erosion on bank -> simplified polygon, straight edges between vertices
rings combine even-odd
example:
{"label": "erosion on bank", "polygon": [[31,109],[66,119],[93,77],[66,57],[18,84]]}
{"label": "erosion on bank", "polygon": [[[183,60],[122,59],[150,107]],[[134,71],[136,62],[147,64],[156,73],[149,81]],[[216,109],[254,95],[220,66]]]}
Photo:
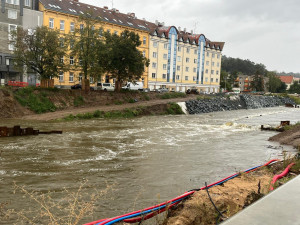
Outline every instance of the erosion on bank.
{"label": "erosion on bank", "polygon": [[232,180],[226,182],[222,185],[214,187],[208,190],[213,202],[224,217],[223,217],[217,212],[209,198],[207,193],[204,189],[193,194],[191,198],[180,204],[174,209],[170,210],[164,222],[160,223],[163,225],[213,225],[225,220],[256,201],[265,195],[269,193],[270,185],[273,176],[282,172],[287,165],[293,161],[297,164],[290,169],[292,173],[275,184],[275,188],[293,178],[298,174],[300,174],[300,161],[295,159],[290,159],[277,163],[249,174],[242,173],[240,176]]}
{"label": "erosion on bank", "polygon": [[300,124],[296,124],[298,125],[291,126],[290,129],[288,129],[283,132],[269,138],[269,141],[274,141],[284,145],[291,145],[299,149],[300,147]]}

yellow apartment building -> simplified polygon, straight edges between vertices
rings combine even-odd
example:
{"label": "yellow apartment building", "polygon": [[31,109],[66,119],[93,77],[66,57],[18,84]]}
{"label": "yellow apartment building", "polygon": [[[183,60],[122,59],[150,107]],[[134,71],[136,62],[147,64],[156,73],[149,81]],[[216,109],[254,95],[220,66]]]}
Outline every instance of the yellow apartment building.
{"label": "yellow apartment building", "polygon": [[[138,19],[136,18],[134,13],[123,14],[116,9],[108,9],[108,7],[102,8],[82,3],[77,0],[40,0],[39,6],[39,10],[43,12],[43,25],[54,29],[58,29],[63,37],[64,35],[69,34],[75,31],[75,28],[79,28],[81,25],[78,19],[81,14],[92,13],[93,15],[101,18],[101,22],[95,26],[95,29],[102,27],[104,31],[107,31],[112,33],[119,34],[125,30],[133,31],[139,35],[142,43],[139,49],[145,57],[149,58],[149,30],[147,27],[151,25],[147,21]],[[71,67],[70,71],[60,73],[59,78],[55,78],[55,85],[68,87],[81,82],[82,77],[82,73],[74,68]],[[148,70],[147,66],[141,80],[144,82],[144,88],[148,88]],[[103,75],[101,81],[98,82],[112,83],[114,82],[109,75]],[[71,56],[67,59],[61,59],[72,66],[77,59]],[[90,79],[91,85],[95,85],[97,81]]]}
{"label": "yellow apartment building", "polygon": [[[185,92],[187,89],[196,88],[200,91],[209,93],[214,92],[219,92],[221,63],[221,52],[225,42],[211,42],[206,39],[204,35],[189,33],[184,30],[182,31],[173,26],[167,27],[157,22],[154,26],[149,27],[150,31],[149,56],[150,63],[149,70],[149,85],[150,90],[157,89],[163,87],[167,88],[171,91],[176,91]],[[209,62],[207,66],[205,64],[206,60]]]}
{"label": "yellow apartment building", "polygon": [[205,51],[205,55],[204,74],[203,89],[202,91],[209,93],[213,92],[215,93],[219,92],[220,84],[221,63],[222,55],[222,51],[224,44],[224,42],[212,42],[208,41],[206,42]]}

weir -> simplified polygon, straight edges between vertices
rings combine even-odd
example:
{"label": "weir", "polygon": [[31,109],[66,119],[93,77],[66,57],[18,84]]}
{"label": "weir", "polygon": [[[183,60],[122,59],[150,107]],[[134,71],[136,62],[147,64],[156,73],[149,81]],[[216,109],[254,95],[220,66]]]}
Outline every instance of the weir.
{"label": "weir", "polygon": [[185,108],[183,104],[179,104],[184,112],[185,109],[189,114],[197,114],[214,112],[221,111],[228,111],[242,109],[253,109],[271,107],[276,107],[288,104],[295,105],[295,102],[289,98],[270,96],[265,96],[243,95],[236,95],[238,96],[207,98],[195,100],[190,100],[185,102]]}

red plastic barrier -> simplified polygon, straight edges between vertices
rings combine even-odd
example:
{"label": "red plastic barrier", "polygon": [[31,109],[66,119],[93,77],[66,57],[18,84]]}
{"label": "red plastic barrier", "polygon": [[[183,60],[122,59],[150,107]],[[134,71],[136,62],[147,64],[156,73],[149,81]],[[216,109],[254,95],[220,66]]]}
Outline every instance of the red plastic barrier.
{"label": "red plastic barrier", "polygon": [[8,86],[21,87],[27,87],[28,86],[28,82],[24,82],[14,81],[8,81]]}
{"label": "red plastic barrier", "polygon": [[281,174],[277,175],[274,176],[271,182],[270,190],[274,190],[274,185],[276,181],[282,178],[287,175],[290,169],[294,164],[295,166],[295,163],[292,163],[287,166],[287,167]]}

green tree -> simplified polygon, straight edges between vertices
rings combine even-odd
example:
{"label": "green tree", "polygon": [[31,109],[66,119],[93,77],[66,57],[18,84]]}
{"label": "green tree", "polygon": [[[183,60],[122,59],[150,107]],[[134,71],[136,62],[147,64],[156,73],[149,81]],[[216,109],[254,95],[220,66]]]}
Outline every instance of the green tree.
{"label": "green tree", "polygon": [[264,80],[262,75],[259,75],[259,71],[258,70],[254,76],[253,80],[251,82],[251,87],[253,91],[264,91]]}
{"label": "green tree", "polygon": [[230,85],[234,83],[230,81],[233,79],[231,79],[232,75],[229,75],[226,71],[222,70],[221,69],[220,82],[220,87],[224,89],[226,91],[232,91],[232,85]]}
{"label": "green tree", "polygon": [[273,72],[268,72],[267,75],[269,79],[268,83],[267,84],[269,91],[273,93],[280,93],[285,92],[286,88],[285,82],[284,84],[277,75]]}
{"label": "green tree", "polygon": [[15,63],[19,68],[23,68],[25,66],[29,69],[39,74],[42,80],[45,79],[49,79],[52,77],[58,77],[59,71],[63,71],[68,70],[64,63],[62,59],[66,56],[66,47],[65,43],[62,43],[62,40],[59,35],[59,31],[57,31],[43,26],[41,27],[37,27],[35,31],[33,32],[19,28],[11,34],[12,38],[11,39],[15,47],[14,50]]}
{"label": "green tree", "polygon": [[288,93],[295,93],[300,94],[300,85],[298,81],[294,81],[292,85],[290,87],[288,91],[290,92]]}
{"label": "green tree", "polygon": [[96,80],[100,79],[103,73],[103,70],[98,61],[98,52],[103,50],[104,46],[103,42],[103,38],[101,38],[102,28],[96,30],[95,27],[100,25],[100,19],[93,17],[91,13],[86,13],[81,15],[79,19],[79,27],[76,28],[74,33],[70,37],[70,48],[71,50],[70,57],[73,57],[75,62],[75,67],[83,72],[83,89],[89,90],[89,82],[88,78]]}
{"label": "green tree", "polygon": [[149,67],[149,60],[143,56],[143,54],[136,48],[141,45],[141,43],[139,35],[133,32],[129,32],[128,30],[124,30],[119,37],[117,34],[111,34],[108,32],[105,33],[106,48],[106,52],[99,52],[100,63],[107,73],[111,75],[111,77],[116,79],[115,86],[115,91],[120,91],[121,88],[124,82],[134,82],[140,79],[144,71],[145,67]]}

